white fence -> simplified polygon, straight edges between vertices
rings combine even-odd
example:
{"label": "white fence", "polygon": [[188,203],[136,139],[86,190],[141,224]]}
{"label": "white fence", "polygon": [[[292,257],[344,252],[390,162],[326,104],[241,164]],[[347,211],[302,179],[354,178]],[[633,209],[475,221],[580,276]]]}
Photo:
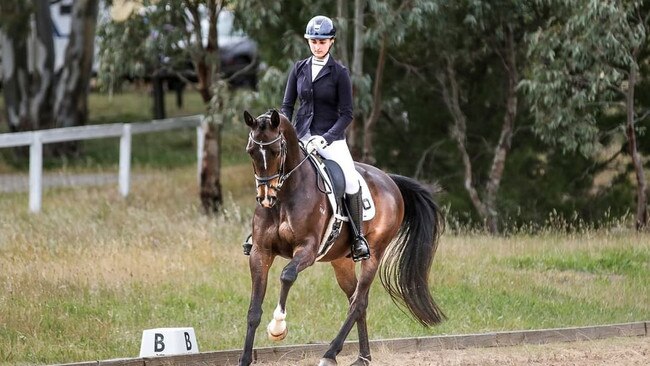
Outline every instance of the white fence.
{"label": "white fence", "polygon": [[197,175],[200,174],[203,146],[203,128],[202,124],[203,116],[196,115],[194,116],[156,120],[151,122],[123,123],[62,128],[36,131],[0,134],[0,148],[26,146],[30,146],[29,177],[29,211],[34,212],[39,212],[41,207],[43,184],[42,177],[43,165],[42,144],[112,137],[120,137],[119,170],[118,184],[120,194],[125,197],[129,194],[130,182],[131,142],[132,134],[139,134],[194,127],[197,133]]}

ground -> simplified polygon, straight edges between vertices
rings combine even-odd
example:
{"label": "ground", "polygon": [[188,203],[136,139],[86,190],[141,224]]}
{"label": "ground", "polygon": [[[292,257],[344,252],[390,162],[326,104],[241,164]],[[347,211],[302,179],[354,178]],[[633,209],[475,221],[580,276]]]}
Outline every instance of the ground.
{"label": "ground", "polygon": [[[544,345],[531,345],[512,347],[479,348],[459,350],[451,350],[411,353],[392,353],[380,350],[374,352],[372,366],[486,366],[533,365],[556,366],[643,366],[650,365],[650,337],[631,337],[629,338],[615,338],[602,340],[566,343],[556,343]],[[318,358],[307,358],[295,364],[299,366],[318,365]],[[355,358],[349,355],[338,359],[339,365],[350,365]],[[254,365],[275,366],[286,366],[286,362],[277,362],[271,363],[259,362]]]}

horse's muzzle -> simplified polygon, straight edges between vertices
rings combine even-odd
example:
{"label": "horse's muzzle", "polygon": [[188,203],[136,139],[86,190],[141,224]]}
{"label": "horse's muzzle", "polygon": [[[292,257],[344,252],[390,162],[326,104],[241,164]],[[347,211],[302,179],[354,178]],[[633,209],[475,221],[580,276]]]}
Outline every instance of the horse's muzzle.
{"label": "horse's muzzle", "polygon": [[278,200],[277,197],[273,196],[266,195],[262,197],[259,197],[261,196],[256,197],[258,204],[265,208],[271,208],[276,204]]}
{"label": "horse's muzzle", "polygon": [[257,193],[256,200],[262,207],[269,208],[273,207],[278,201],[277,195],[278,195],[277,183],[274,179],[274,181],[268,182],[266,184],[258,185],[257,189]]}

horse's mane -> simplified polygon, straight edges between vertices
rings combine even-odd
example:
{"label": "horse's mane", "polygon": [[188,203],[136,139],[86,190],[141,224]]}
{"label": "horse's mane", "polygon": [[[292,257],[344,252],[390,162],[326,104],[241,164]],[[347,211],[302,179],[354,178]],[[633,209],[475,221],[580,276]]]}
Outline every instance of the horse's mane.
{"label": "horse's mane", "polygon": [[257,118],[260,123],[259,127],[262,131],[270,126],[271,116],[274,111],[278,113],[280,118],[280,129],[285,135],[285,137],[290,137],[286,135],[289,134],[297,139],[297,137],[294,126],[292,124],[285,115],[280,112],[275,108],[271,108],[264,113],[257,117]]}

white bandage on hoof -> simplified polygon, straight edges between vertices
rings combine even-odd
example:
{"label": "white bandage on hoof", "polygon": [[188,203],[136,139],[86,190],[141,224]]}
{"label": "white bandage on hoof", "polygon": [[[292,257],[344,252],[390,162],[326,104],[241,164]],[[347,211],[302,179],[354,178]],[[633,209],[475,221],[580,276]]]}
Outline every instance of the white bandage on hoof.
{"label": "white bandage on hoof", "polygon": [[284,340],[288,332],[288,331],[285,319],[286,317],[286,313],[282,312],[280,306],[277,306],[273,314],[273,320],[268,324],[267,329],[268,338],[273,341],[279,341]]}

